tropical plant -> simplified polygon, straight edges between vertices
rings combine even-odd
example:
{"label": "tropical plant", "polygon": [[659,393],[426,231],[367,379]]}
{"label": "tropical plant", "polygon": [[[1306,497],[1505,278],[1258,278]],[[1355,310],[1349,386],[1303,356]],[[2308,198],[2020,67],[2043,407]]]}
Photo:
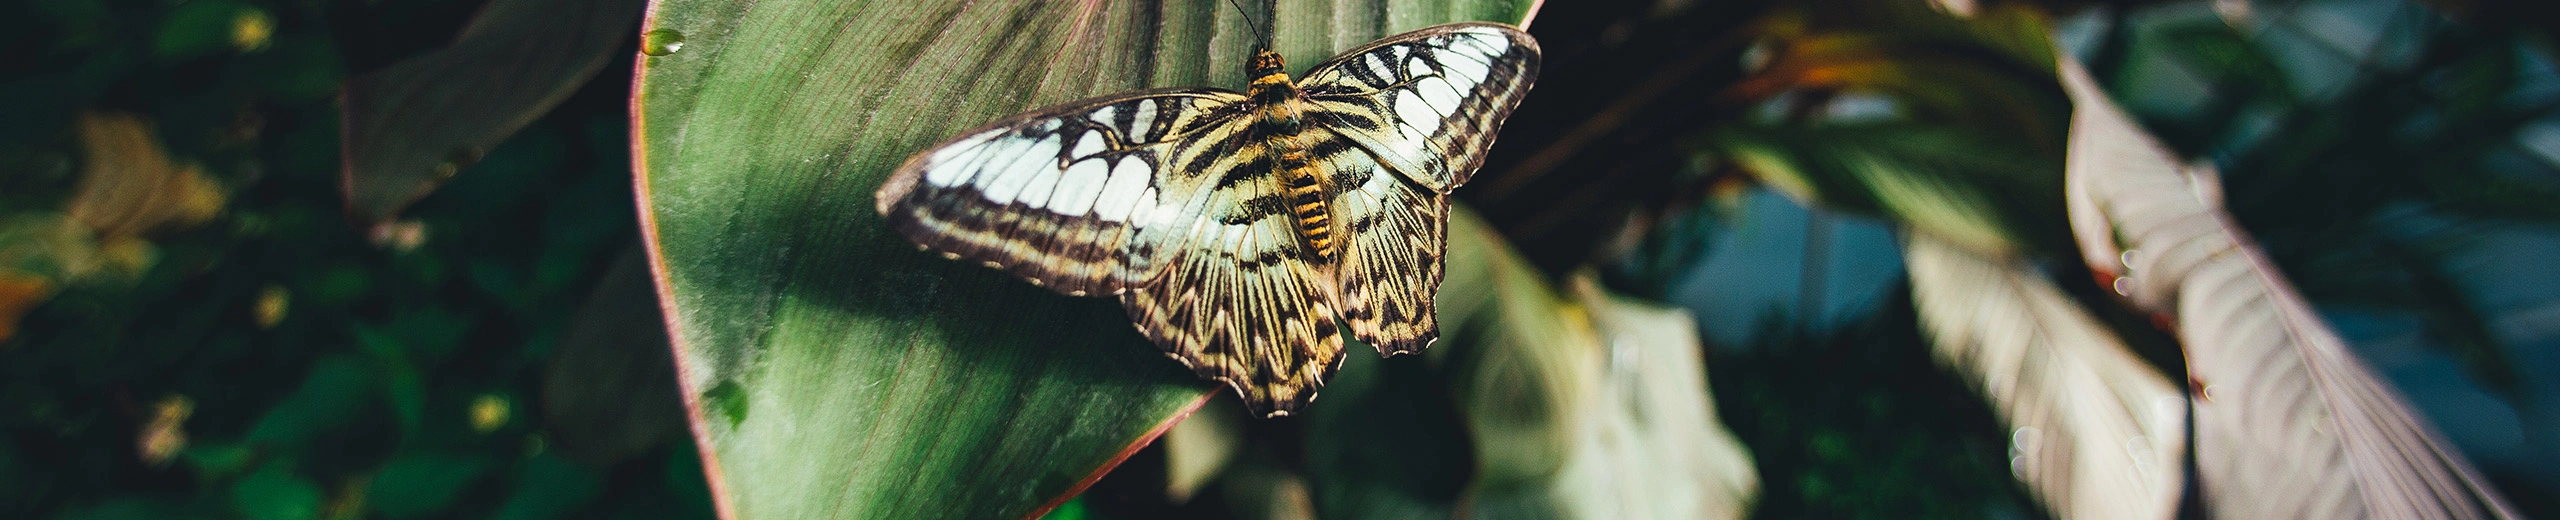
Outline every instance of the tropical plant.
{"label": "tropical plant", "polygon": [[[2495,240],[2470,231],[2552,223],[2553,155],[2529,135],[2549,122],[2559,80],[2530,26],[2443,18],[2396,3],[2344,74],[2302,65],[2304,4],[2015,3],[1897,0],[1610,1],[1558,6],[1523,0],[1341,0],[1080,2],[701,0],[466,3],[396,0],[360,6],[197,0],[135,16],[106,1],[54,0],[12,9],[59,23],[26,36],[44,58],[8,86],[23,124],[1,138],[0,213],[1,420],[0,513],[70,517],[1101,517],[2330,517],[2491,518],[2550,513],[2555,478],[2495,458],[2476,469],[2389,365],[2369,365],[2339,306],[2413,315],[2449,361],[2503,403],[2528,402],[2558,376],[2525,364],[2455,259]],[[1545,72],[1451,216],[1439,344],[1415,357],[1353,355],[1305,415],[1261,420],[1133,335],[1115,301],[1062,297],[993,271],[924,254],[880,224],[870,195],[907,156],[962,129],[1038,106],[1141,87],[1242,85],[1242,61],[1262,30],[1295,69],[1400,30],[1463,19],[1526,25],[1546,49]],[[1812,205],[1797,297],[1760,324],[1698,322],[1677,306],[1729,305],[1688,285],[1744,229],[1770,222],[1769,191]],[[1877,304],[1838,321],[1822,265],[1859,254],[1898,263]],[[1865,250],[1834,250],[1833,227],[1882,225],[1896,238]],[[1703,327],[1758,327],[1751,345],[1715,345]]]}

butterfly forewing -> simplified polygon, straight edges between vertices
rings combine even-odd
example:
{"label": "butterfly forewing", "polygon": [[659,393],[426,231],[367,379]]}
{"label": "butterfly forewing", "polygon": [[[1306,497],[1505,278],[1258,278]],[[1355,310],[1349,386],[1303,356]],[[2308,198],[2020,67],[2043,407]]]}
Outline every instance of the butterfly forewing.
{"label": "butterfly forewing", "polygon": [[1171,192],[1158,184],[1167,158],[1194,137],[1235,117],[1229,108],[1242,99],[1237,93],[1204,89],[1145,92],[1087,100],[1020,116],[973,131],[916,156],[898,170],[878,193],[878,208],[895,230],[922,246],[1012,272],[1032,282],[1069,295],[1115,294],[1125,289],[1128,280],[1152,273],[1131,273],[1123,251],[1134,232],[1150,221],[1175,219],[1164,212],[1181,206],[1189,192]]}
{"label": "butterfly forewing", "polygon": [[1388,353],[1418,352],[1438,337],[1433,300],[1441,280],[1449,190],[1465,182],[1537,72],[1538,50],[1526,34],[1499,24],[1462,23],[1436,26],[1383,39],[1315,67],[1302,83],[1256,82],[1252,96],[1214,89],[1152,91],[1087,100],[1011,118],[935,147],[908,161],[879,192],[879,209],[896,229],[922,246],[1000,268],[1069,295],[1118,294],[1139,332],[1201,375],[1228,383],[1257,413],[1285,414],[1308,403],[1343,358],[1341,330]]}
{"label": "butterfly forewing", "polygon": [[1329,130],[1359,144],[1368,154],[1345,154],[1333,162],[1336,186],[1332,203],[1341,235],[1349,240],[1337,272],[1343,318],[1351,334],[1389,354],[1419,351],[1437,338],[1435,296],[1442,277],[1448,191],[1465,182],[1479,166],[1504,120],[1532,84],[1540,61],[1536,42],[1513,28],[1495,24],[1459,23],[1432,27],[1391,37],[1351,51],[1311,69],[1303,85]]}
{"label": "butterfly forewing", "polygon": [[1531,37],[1507,26],[1484,23],[1460,23],[1432,27],[1384,39],[1342,55],[1310,70],[1302,86],[1333,121],[1328,126],[1377,154],[1381,161],[1441,194],[1465,182],[1480,165],[1501,124],[1530,87],[1538,69],[1540,52]]}

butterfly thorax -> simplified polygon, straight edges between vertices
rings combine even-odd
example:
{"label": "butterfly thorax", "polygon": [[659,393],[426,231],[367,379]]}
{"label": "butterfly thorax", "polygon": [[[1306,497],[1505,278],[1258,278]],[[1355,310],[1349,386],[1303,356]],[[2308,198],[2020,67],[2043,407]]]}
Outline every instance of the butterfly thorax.
{"label": "butterfly thorax", "polygon": [[1293,78],[1277,53],[1257,52],[1245,64],[1244,92],[1204,87],[1137,91],[1075,101],[1000,120],[912,156],[877,192],[877,209],[893,229],[926,248],[1007,271],[1065,295],[1117,297],[1137,330],[1187,368],[1231,387],[1255,413],[1270,416],[1300,412],[1345,358],[1345,341],[1355,339],[1385,354],[1420,352],[1439,337],[1435,301],[1445,263],[1450,190],[1469,180],[1506,116],[1528,90],[1540,60],[1534,41],[1513,27],[1459,22],[1398,34],[1342,53]]}
{"label": "butterfly thorax", "polygon": [[1271,172],[1284,186],[1284,201],[1299,237],[1317,261],[1330,263],[1336,256],[1338,247],[1333,234],[1333,215],[1325,196],[1330,169],[1321,162],[1326,158],[1311,156],[1310,151],[1324,146],[1327,141],[1342,138],[1327,132],[1306,132],[1303,115],[1314,108],[1287,74],[1280,56],[1268,50],[1260,50],[1248,64],[1248,74],[1255,78],[1249,85],[1247,94],[1256,104],[1253,127],[1266,147]]}

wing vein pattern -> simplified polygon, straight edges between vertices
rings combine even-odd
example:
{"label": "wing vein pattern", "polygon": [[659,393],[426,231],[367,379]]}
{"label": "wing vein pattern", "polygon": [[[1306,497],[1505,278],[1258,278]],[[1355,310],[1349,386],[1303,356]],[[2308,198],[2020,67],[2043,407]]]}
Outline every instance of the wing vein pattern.
{"label": "wing vein pattern", "polygon": [[1525,33],[1499,24],[1458,22],[1384,38],[1318,65],[1299,83],[1257,84],[1251,93],[1195,88],[1136,92],[1078,101],[1007,118],[925,150],[900,167],[878,193],[877,207],[893,229],[925,249],[986,265],[1071,296],[1118,296],[1139,332],[1199,375],[1227,383],[1256,411],[1278,416],[1307,404],[1342,359],[1345,333],[1389,354],[1419,351],[1438,338],[1432,301],[1441,280],[1448,193],[1478,168],[1502,121],[1530,87],[1538,65],[1537,45]]}

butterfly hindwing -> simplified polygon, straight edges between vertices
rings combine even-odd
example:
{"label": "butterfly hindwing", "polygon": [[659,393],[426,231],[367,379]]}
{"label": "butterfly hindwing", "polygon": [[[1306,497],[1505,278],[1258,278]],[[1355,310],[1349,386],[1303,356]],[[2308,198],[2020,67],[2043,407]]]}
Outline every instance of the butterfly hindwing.
{"label": "butterfly hindwing", "polygon": [[1339,365],[1344,351],[1337,330],[1329,270],[1310,260],[1288,214],[1275,204],[1281,186],[1266,179],[1248,178],[1229,184],[1220,180],[1267,151],[1261,147],[1249,145],[1215,152],[1212,164],[1196,179],[1199,198],[1184,212],[1186,222],[1167,227],[1183,234],[1160,245],[1158,258],[1144,261],[1164,264],[1158,275],[1121,295],[1132,323],[1162,349],[1203,376],[1228,383],[1253,410],[1274,414],[1288,414],[1313,398],[1316,389]]}
{"label": "butterfly hindwing", "polygon": [[1433,299],[1442,280],[1449,190],[1464,183],[1481,162],[1502,121],[1529,87],[1539,65],[1536,45],[1524,32],[1497,24],[1458,22],[1391,36],[1314,67],[1301,84],[1286,81],[1276,55],[1264,52],[1249,94],[1210,89],[1157,90],[1080,101],[1007,119],[921,153],[900,168],[879,192],[878,208],[896,230],[926,248],[987,264],[1069,295],[1118,294],[1134,326],[1158,347],[1202,376],[1225,382],[1257,413],[1283,416],[1307,404],[1343,359],[1345,333],[1390,354],[1421,351],[1438,337]]}
{"label": "butterfly hindwing", "polygon": [[1339,235],[1349,239],[1338,269],[1341,315],[1350,333],[1385,354],[1417,353],[1438,338],[1434,298],[1442,280],[1448,203],[1445,196],[1390,172],[1365,151],[1354,151],[1335,160],[1337,192],[1332,198]]}
{"label": "butterfly hindwing", "polygon": [[1178,204],[1161,185],[1167,155],[1193,135],[1234,116],[1224,109],[1242,100],[1237,93],[1206,89],[1181,89],[1143,92],[1085,100],[1018,116],[972,131],[915,156],[897,170],[878,193],[877,207],[894,229],[923,247],[1004,269],[1034,283],[1069,295],[1116,294],[1124,290],[1130,277],[1123,250],[1135,232],[1149,221],[1170,220],[1157,209]]}
{"label": "butterfly hindwing", "polygon": [[1381,161],[1424,186],[1443,194],[1463,183],[1481,165],[1501,123],[1530,88],[1538,69],[1540,53],[1534,40],[1516,29],[1492,23],[1457,23],[1431,27],[1386,38],[1343,54],[1310,70],[1303,84],[1310,98],[1332,118],[1330,127],[1375,153]]}
{"label": "butterfly hindwing", "polygon": [[1303,82],[1311,100],[1332,119],[1328,129],[1359,144],[1368,154],[1345,154],[1332,163],[1337,234],[1348,238],[1337,272],[1343,318],[1350,333],[1387,354],[1418,352],[1438,338],[1434,297],[1442,279],[1448,191],[1465,182],[1482,163],[1501,123],[1530,87],[1540,63],[1536,42],[1516,29],[1496,24],[1459,23],[1432,27],[1386,38],[1314,67]]}

